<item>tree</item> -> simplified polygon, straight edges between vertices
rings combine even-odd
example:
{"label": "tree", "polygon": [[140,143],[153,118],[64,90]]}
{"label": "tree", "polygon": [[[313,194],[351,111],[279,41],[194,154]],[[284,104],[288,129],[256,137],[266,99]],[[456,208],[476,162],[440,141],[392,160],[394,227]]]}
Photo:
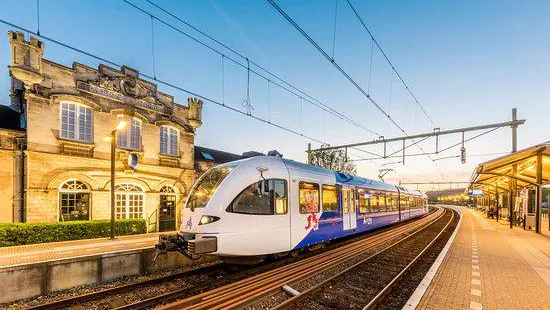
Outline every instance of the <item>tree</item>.
{"label": "tree", "polygon": [[310,154],[310,164],[316,166],[325,168],[354,175],[356,174],[356,167],[354,162],[350,160],[345,151],[341,149],[331,149],[325,150],[324,148],[331,146],[327,144],[323,144],[319,150],[313,151]]}

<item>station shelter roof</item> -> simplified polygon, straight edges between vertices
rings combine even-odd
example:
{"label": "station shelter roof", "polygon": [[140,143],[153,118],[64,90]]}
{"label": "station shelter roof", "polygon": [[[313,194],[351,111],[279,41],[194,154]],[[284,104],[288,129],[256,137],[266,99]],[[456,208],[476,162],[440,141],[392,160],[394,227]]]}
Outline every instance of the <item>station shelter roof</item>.
{"label": "station shelter roof", "polygon": [[[477,166],[470,179],[469,189],[481,189],[486,193],[494,193],[497,185],[499,192],[507,192],[509,188],[509,181],[516,180],[518,188],[534,187],[540,185],[550,184],[550,140],[543,143],[482,163]],[[537,182],[537,158],[539,153],[541,154],[542,164],[542,181],[539,185]],[[515,164],[516,172],[514,175],[513,168]]]}

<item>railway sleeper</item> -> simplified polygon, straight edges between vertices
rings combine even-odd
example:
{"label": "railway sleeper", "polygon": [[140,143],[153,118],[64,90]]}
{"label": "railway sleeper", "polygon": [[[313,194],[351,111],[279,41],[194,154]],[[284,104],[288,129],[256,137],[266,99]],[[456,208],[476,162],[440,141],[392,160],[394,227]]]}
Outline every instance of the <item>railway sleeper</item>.
{"label": "railway sleeper", "polygon": [[[338,300],[333,300],[323,296],[321,296],[317,298],[310,298],[305,301],[307,301],[312,300],[317,303],[327,307],[330,309],[343,310],[349,310],[349,307],[348,307],[344,305]],[[303,309],[301,305],[296,308]]]}
{"label": "railway sleeper", "polygon": [[330,294],[333,294],[338,296],[341,298],[353,301],[354,302],[361,304],[366,304],[368,303],[365,299],[357,297],[351,294],[347,291],[343,289],[338,289],[330,291]]}

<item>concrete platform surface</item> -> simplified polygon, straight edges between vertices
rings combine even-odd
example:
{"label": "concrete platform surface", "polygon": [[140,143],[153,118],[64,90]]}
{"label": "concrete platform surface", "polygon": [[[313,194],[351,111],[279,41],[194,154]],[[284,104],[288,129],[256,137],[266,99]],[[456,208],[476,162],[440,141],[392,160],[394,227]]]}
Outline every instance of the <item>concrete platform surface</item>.
{"label": "concrete platform surface", "polygon": [[519,228],[510,229],[506,226],[485,218],[481,212],[461,207],[463,217],[457,235],[439,269],[417,307],[419,309],[550,309],[550,234],[536,234],[532,231],[525,231]]}
{"label": "concrete platform surface", "polygon": [[[132,250],[137,250],[151,248],[157,243],[160,233],[150,233],[145,234],[126,236],[121,236],[114,240],[103,238],[70,241],[6,247],[0,247],[0,268],[9,267],[32,263],[53,261],[55,260],[75,258],[93,255],[114,253]],[[168,234],[176,232],[164,232],[161,234]]]}

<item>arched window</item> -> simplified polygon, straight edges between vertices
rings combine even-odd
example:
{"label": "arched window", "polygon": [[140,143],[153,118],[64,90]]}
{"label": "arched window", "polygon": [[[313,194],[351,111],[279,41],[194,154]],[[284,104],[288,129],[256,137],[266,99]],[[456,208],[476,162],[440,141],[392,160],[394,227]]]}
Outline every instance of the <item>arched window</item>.
{"label": "arched window", "polygon": [[122,184],[117,184],[115,187],[115,202],[116,210],[115,214],[117,219],[136,218],[144,218],[144,198],[143,189],[137,185],[129,183],[124,183]]}
{"label": "arched window", "polygon": [[163,186],[159,191],[160,195],[159,214],[159,231],[170,231],[175,230],[176,208],[176,202],[177,198],[175,189],[171,186]]}
{"label": "arched window", "polygon": [[59,221],[90,220],[89,214],[90,198],[91,194],[88,185],[78,180],[73,179],[65,182],[59,187]]}
{"label": "arched window", "polygon": [[171,186],[164,186],[158,191],[162,194],[161,195],[171,194],[175,194],[176,193],[173,187]]}

